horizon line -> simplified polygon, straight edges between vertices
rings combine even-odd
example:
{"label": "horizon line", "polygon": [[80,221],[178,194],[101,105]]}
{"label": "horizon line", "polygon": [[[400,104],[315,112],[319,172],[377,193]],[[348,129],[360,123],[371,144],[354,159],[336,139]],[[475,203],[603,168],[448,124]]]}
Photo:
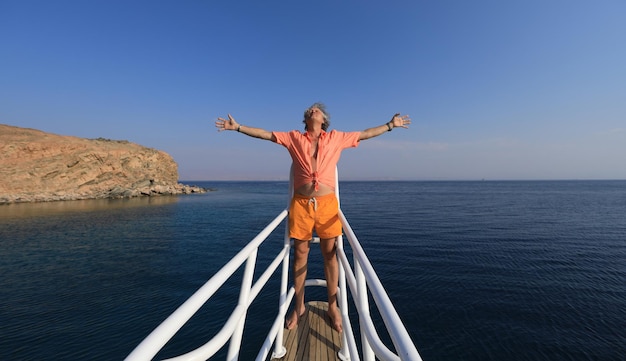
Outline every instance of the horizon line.
{"label": "horizon line", "polygon": [[[616,178],[525,178],[516,179],[512,178],[491,178],[483,178],[479,179],[473,178],[443,179],[427,178],[421,179],[399,178],[350,178],[348,179],[340,179],[339,182],[423,182],[471,182],[496,181],[500,182],[507,181],[585,181],[626,181],[626,179]],[[245,178],[243,179],[230,179],[178,180],[180,182],[289,182],[289,179],[284,178],[270,179],[253,179]]]}

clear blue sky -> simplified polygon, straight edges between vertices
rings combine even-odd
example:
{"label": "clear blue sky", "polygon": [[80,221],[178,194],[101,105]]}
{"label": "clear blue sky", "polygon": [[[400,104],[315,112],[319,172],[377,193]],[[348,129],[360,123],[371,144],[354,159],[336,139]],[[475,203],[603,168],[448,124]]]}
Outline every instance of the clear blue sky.
{"label": "clear blue sky", "polygon": [[315,101],[325,102],[331,114],[331,129],[353,131],[383,124],[397,111],[411,116],[413,123],[409,130],[398,129],[345,151],[340,162],[341,179],[626,179],[626,2],[622,0],[426,1],[54,1],[0,0],[0,123],[89,138],[121,139],[166,151],[177,161],[181,180],[286,179],[290,160],[283,147],[230,132],[218,133],[213,125],[216,118],[230,113],[242,124],[273,130],[301,129],[302,111]]}

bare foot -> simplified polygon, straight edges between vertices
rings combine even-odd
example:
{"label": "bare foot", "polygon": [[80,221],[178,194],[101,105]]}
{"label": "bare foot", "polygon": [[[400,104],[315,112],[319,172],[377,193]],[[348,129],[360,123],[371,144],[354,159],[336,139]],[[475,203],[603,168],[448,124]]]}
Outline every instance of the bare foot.
{"label": "bare foot", "polygon": [[327,313],[330,318],[331,324],[334,330],[335,330],[340,333],[342,332],[342,320],[341,315],[338,309],[336,308],[329,308],[328,312]]}
{"label": "bare foot", "polygon": [[304,309],[302,312],[298,312],[294,309],[291,314],[289,318],[286,319],[285,324],[285,328],[289,330],[290,330],[296,327],[298,323],[300,317],[305,313]]}

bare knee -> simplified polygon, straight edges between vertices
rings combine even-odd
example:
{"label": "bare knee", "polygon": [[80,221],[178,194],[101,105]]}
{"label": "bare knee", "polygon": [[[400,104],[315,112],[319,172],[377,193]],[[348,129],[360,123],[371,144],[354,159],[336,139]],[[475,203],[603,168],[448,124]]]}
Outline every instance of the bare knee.
{"label": "bare knee", "polygon": [[321,241],[321,249],[322,255],[325,261],[331,260],[335,259],[336,255],[336,240],[337,239],[334,238],[330,239],[326,239]]}
{"label": "bare knee", "polygon": [[306,260],[308,257],[309,251],[310,249],[309,242],[304,241],[294,240],[294,256],[295,260],[299,261],[300,260]]}

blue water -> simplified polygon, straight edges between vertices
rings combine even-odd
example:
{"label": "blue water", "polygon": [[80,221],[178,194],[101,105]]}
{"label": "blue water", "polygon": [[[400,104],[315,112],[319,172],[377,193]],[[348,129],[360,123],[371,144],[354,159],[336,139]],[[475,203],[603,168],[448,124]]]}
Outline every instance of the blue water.
{"label": "blue water", "polygon": [[[341,182],[341,205],[424,360],[625,360],[626,349],[626,181],[484,182]],[[200,195],[122,200],[104,200],[8,205],[0,208],[0,360],[122,360],[141,340],[282,210],[287,202],[285,182],[195,182],[218,190]],[[201,344],[214,333],[231,310],[239,280],[235,277],[231,286],[220,292],[179,334],[160,355],[170,357]],[[261,314],[272,314],[278,297],[275,289],[260,294],[244,336],[249,341],[241,359],[252,359],[266,330]],[[280,234],[271,237],[262,249],[261,265],[274,255],[282,241]],[[323,277],[320,254],[311,252],[311,277]]]}

